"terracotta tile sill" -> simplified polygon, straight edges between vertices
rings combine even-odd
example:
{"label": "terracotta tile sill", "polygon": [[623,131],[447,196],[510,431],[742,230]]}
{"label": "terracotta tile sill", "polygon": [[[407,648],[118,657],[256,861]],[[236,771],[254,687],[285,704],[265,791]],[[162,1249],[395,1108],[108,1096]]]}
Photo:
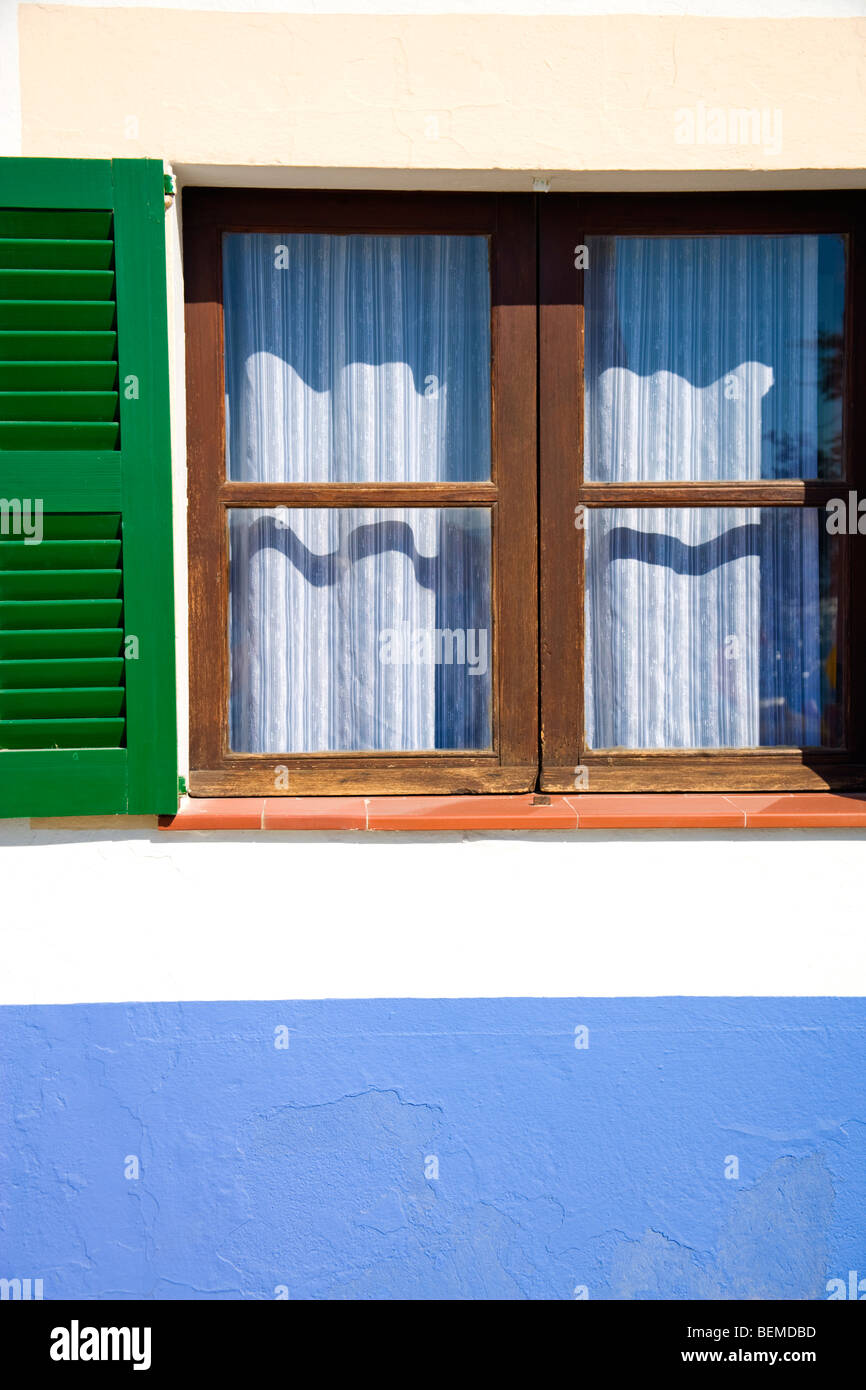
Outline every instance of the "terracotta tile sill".
{"label": "terracotta tile sill", "polygon": [[344,831],[488,831],[493,830],[851,828],[866,829],[866,794],[805,793],[624,794],[421,796],[240,798],[184,798],[177,815],[160,817],[160,828],[171,831],[235,830]]}

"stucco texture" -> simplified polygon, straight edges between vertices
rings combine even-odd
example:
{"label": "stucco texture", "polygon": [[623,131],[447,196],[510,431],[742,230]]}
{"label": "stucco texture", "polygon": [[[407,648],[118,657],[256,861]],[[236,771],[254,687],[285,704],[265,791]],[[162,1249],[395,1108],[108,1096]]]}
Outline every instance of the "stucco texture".
{"label": "stucco texture", "polygon": [[[146,154],[184,165],[289,167],[308,171],[349,170],[476,172],[488,177],[513,171],[862,171],[866,137],[866,19],[753,20],[639,16],[373,15],[234,14],[160,10],[25,5],[19,12],[22,150],[26,155],[127,156]],[[677,112],[701,107],[766,112],[774,137],[764,143],[680,143]]]}
{"label": "stucco texture", "polygon": [[822,999],[502,999],[33,1007],[0,1010],[0,1038],[8,1080],[2,1105],[0,1275],[43,1280],[45,1298],[292,1299],[823,1299],[829,1280],[866,1270],[866,1102],[862,1086],[866,1002]]}

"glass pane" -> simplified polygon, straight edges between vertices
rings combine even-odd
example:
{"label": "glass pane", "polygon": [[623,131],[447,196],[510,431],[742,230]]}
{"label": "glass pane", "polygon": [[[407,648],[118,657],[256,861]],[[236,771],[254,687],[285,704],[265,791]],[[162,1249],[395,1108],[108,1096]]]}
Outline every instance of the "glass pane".
{"label": "glass pane", "polygon": [[369,750],[394,751],[488,748],[491,741],[491,528],[488,508],[343,509],[230,509],[230,743],[234,751],[272,753]]}
{"label": "glass pane", "polygon": [[227,471],[231,480],[276,482],[483,481],[491,477],[490,286],[487,238],[479,236],[392,236],[232,233],[223,238]]}
{"label": "glass pane", "polygon": [[590,237],[586,272],[585,477],[595,482],[837,478],[842,474],[842,368],[846,238],[840,235],[730,236],[708,237]]}
{"label": "glass pane", "polygon": [[590,509],[586,515],[586,726],[588,747],[665,748],[840,746],[843,734],[839,604],[842,551],[838,540],[827,532],[825,511],[811,508]]}

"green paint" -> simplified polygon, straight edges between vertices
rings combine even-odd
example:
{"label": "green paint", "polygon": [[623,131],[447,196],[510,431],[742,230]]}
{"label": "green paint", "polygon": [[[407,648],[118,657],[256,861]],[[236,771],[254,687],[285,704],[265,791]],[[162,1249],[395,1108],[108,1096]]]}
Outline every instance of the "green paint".
{"label": "green paint", "polygon": [[161,160],[115,160],[113,164],[115,195],[114,209],[119,378],[122,384],[132,374],[138,381],[138,399],[129,399],[121,390],[120,409],[123,501],[124,633],[137,638],[138,658],[126,663],[128,776],[128,810],[132,813],[169,813],[177,810],[176,686],[175,680],[171,470],[163,173]]}
{"label": "green paint", "polygon": [[80,512],[110,513],[119,512],[123,500],[121,478],[121,456],[119,452],[103,450],[80,450],[72,454],[61,449],[23,450],[6,451],[0,446],[0,498],[43,498],[46,512],[51,507],[59,513]]}
{"label": "green paint", "polygon": [[127,811],[126,763],[128,751],[124,748],[101,749],[2,751],[1,756],[0,782],[3,817],[121,814]]}
{"label": "green paint", "polygon": [[[28,548],[15,535],[0,536],[0,816],[173,813],[177,804],[171,494],[163,170],[161,161],[0,159],[0,498],[42,499],[45,542]],[[123,660],[124,650],[137,650],[137,659]]]}

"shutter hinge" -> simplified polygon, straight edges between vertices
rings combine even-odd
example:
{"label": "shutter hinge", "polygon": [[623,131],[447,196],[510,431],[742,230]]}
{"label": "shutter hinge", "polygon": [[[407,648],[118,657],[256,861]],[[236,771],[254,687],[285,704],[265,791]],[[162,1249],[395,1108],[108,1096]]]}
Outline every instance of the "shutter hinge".
{"label": "shutter hinge", "polygon": [[164,198],[166,211],[170,207],[176,195],[176,180],[174,174],[164,174]]}
{"label": "shutter hinge", "polygon": [[182,797],[187,794],[187,786],[185,776],[179,775],[177,779],[178,785],[178,795]]}

